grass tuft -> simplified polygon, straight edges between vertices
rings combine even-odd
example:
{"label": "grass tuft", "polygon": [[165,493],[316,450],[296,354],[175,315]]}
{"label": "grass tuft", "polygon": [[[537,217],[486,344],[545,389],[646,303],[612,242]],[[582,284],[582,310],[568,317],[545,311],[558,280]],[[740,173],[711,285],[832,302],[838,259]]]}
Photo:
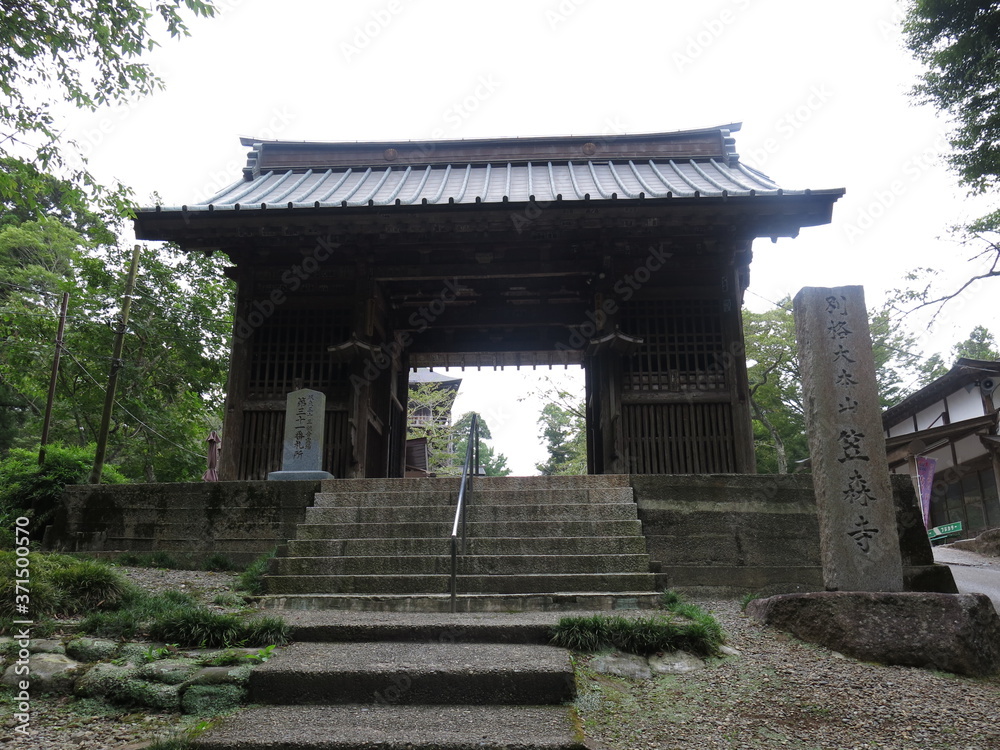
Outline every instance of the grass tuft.
{"label": "grass tuft", "polygon": [[702,656],[715,655],[726,638],[716,619],[696,605],[686,603],[677,595],[669,592],[671,596],[664,596],[665,612],[659,612],[646,616],[596,615],[580,617],[563,617],[552,631],[551,644],[576,651],[593,652],[611,648],[645,656],[661,651],[686,651]]}
{"label": "grass tuft", "polygon": [[238,584],[240,589],[254,595],[262,593],[263,589],[263,585],[262,580],[267,571],[269,565],[269,561],[276,555],[277,550],[274,550],[261,556],[254,560],[238,578]]}

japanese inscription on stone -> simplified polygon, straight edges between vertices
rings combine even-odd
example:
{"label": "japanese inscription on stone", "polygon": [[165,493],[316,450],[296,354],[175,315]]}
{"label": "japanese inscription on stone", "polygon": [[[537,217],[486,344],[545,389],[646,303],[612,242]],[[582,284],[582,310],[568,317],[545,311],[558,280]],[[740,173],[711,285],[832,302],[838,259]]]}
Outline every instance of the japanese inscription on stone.
{"label": "japanese inscription on stone", "polygon": [[329,473],[322,471],[323,451],[323,434],[325,419],[325,395],[321,392],[308,389],[301,389],[288,394],[286,404],[282,470],[270,473],[268,479],[314,479],[333,478]]}
{"label": "japanese inscription on stone", "polygon": [[831,288],[804,288],[794,300],[797,337],[812,468],[820,526],[820,542],[825,586],[828,590],[859,591],[901,591],[903,586],[901,557],[895,519],[895,505],[890,484],[863,289],[859,286]]}

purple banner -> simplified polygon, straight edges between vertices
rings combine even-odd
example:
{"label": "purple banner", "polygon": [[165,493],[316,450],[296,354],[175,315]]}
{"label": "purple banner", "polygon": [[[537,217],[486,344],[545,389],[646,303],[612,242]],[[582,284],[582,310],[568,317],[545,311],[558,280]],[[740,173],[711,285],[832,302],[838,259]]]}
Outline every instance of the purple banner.
{"label": "purple banner", "polygon": [[916,456],[917,481],[919,492],[920,505],[925,528],[930,528],[930,507],[936,464],[936,459]]}

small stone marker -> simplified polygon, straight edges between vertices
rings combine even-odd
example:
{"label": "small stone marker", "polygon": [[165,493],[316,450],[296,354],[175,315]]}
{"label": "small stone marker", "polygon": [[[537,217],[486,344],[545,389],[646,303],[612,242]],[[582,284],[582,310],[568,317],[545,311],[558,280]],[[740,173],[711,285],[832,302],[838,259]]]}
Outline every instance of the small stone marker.
{"label": "small stone marker", "polygon": [[325,394],[311,389],[301,389],[287,394],[282,470],[268,473],[268,480],[303,480],[332,479],[334,475],[322,470],[323,444],[325,417]]}
{"label": "small stone marker", "polygon": [[890,482],[869,328],[863,290],[859,285],[833,288],[803,288],[795,297],[794,310],[808,438],[820,526],[820,544],[825,588],[832,591],[869,591],[890,592],[903,591],[902,559],[896,526],[895,505]]}

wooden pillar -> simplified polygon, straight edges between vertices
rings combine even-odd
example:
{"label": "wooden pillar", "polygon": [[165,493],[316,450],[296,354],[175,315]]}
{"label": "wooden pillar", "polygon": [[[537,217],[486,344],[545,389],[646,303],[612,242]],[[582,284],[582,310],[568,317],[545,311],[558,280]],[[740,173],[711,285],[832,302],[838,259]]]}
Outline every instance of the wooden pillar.
{"label": "wooden pillar", "polygon": [[254,292],[254,276],[252,267],[243,264],[237,266],[235,276],[237,282],[234,325],[227,383],[219,464],[219,477],[222,482],[243,479],[239,474],[240,458],[243,447],[244,412],[253,333],[255,329],[251,322],[252,305]]}
{"label": "wooden pillar", "polygon": [[726,366],[729,371],[734,448],[736,473],[745,474],[756,473],[756,459],[753,440],[752,411],[749,399],[749,387],[742,317],[742,281],[745,277],[745,268],[732,268],[727,278],[729,292],[724,302],[724,325],[727,348]]}

